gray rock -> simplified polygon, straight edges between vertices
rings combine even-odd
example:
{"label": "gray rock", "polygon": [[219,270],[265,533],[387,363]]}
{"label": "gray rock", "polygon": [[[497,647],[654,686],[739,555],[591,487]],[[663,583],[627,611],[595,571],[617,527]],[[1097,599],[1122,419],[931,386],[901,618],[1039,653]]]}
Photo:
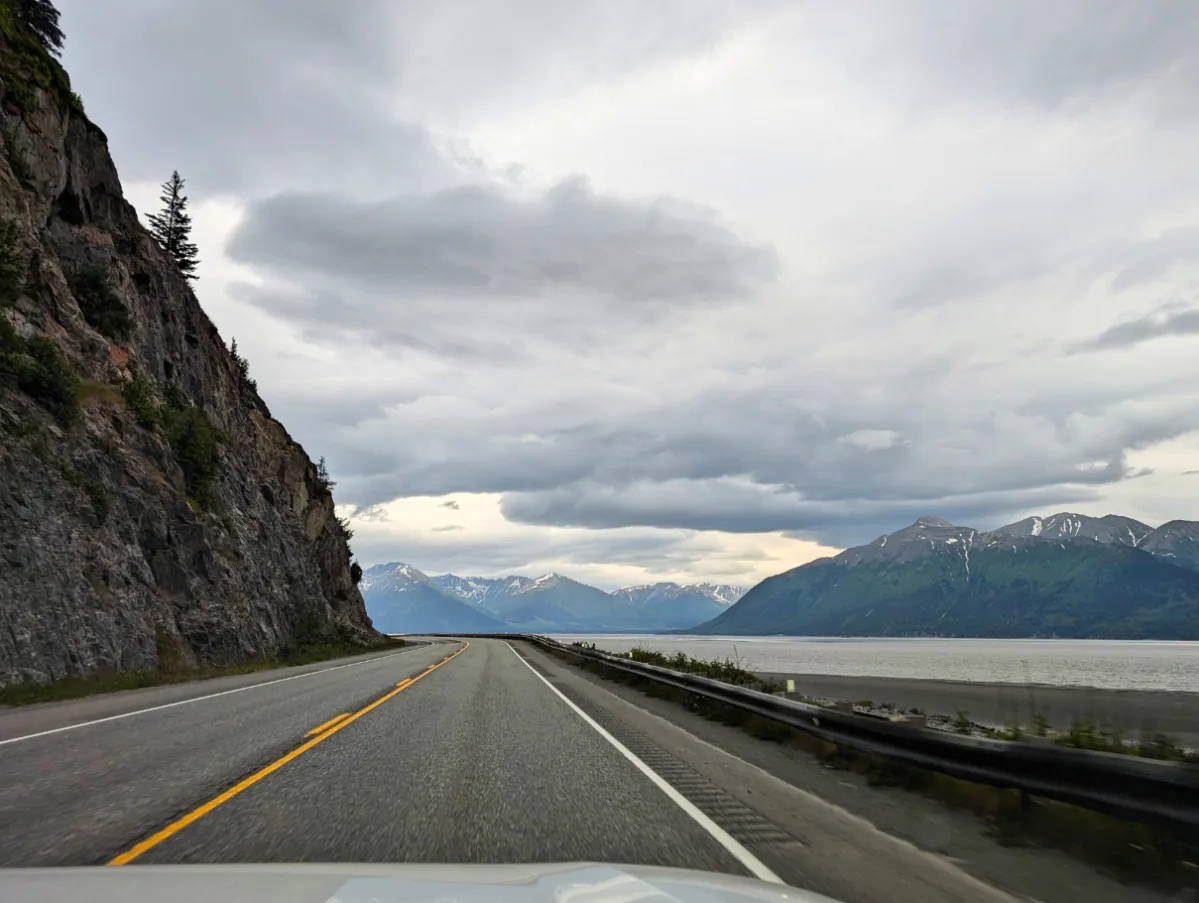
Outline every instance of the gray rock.
{"label": "gray rock", "polygon": [[[64,427],[0,370],[0,685],[122,669],[182,668],[235,663],[319,641],[370,643],[378,640],[350,574],[346,533],[335,515],[333,498],[319,483],[313,463],[240,376],[224,343],[171,259],[160,250],[125,199],[103,132],[44,88],[35,88],[35,109],[22,114],[10,105],[0,111],[6,153],[0,154],[0,221],[15,223],[29,264],[20,298],[0,312],[22,337],[45,336],[54,341],[85,385],[79,422]],[[136,370],[162,386],[170,379],[226,436],[210,501],[201,509],[186,498],[183,470],[163,436],[138,425],[121,397],[121,388]],[[108,267],[115,292],[133,318],[128,337],[104,336],[88,325],[67,283],[67,274],[97,262]],[[13,170],[14,153],[23,157],[22,178]]]}

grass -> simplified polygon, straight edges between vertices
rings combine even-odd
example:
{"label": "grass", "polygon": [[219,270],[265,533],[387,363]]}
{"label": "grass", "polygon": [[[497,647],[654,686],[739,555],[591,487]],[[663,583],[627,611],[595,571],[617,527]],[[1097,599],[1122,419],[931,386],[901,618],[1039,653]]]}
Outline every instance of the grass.
{"label": "grass", "polygon": [[[722,660],[706,660],[693,658],[681,652],[671,655],[640,647],[627,652],[627,657],[634,661],[658,666],[685,673],[693,674],[768,693],[783,690],[782,685],[765,680],[744,668],[743,660],[726,657]],[[571,645],[595,650],[595,644],[575,643]]]}
{"label": "grass", "polygon": [[899,787],[982,818],[994,840],[1006,846],[1042,846],[1063,850],[1108,871],[1120,880],[1135,881],[1174,891],[1184,888],[1199,888],[1199,841],[1163,829],[1125,820],[1069,804],[1033,797],[1020,791],[969,782],[836,745],[817,736],[719,702],[563,652],[551,652],[568,663],[612,681],[630,685],[649,696],[671,701],[705,718],[733,726],[757,738],[783,744],[811,755],[826,767],[862,773],[872,787]]}
{"label": "grass", "polygon": [[196,681],[325,661],[341,657],[405,646],[404,640],[389,638],[368,648],[347,643],[314,645],[300,648],[291,654],[275,658],[261,658],[233,665],[183,670],[170,660],[157,670],[110,671],[87,677],[70,677],[47,684],[28,682],[0,689],[0,706],[17,706],[74,699],[99,694]]}
{"label": "grass", "polygon": [[79,383],[76,392],[76,396],[81,405],[86,406],[109,404],[124,405],[125,401],[121,393],[112,387],[105,384],[89,380],[84,380]]}

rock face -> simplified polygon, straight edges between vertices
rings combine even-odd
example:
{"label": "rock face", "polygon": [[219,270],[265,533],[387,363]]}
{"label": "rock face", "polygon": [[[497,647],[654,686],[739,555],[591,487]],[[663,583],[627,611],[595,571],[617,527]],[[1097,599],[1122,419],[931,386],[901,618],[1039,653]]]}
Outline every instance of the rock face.
{"label": "rock face", "polygon": [[[160,250],[125,199],[105,138],[64,89],[47,83],[14,52],[14,35],[0,36],[0,135],[0,403],[0,685],[121,669],[186,668],[202,664],[226,664],[319,642],[371,643],[378,640],[351,575],[348,538],[312,462],[257,396],[171,259]],[[197,463],[209,423],[224,438],[216,445],[215,472],[196,500]],[[106,274],[112,316],[97,315],[79,280],[80,273]],[[179,437],[160,425],[141,425],[173,403]],[[147,401],[138,409],[129,399],[130,387],[140,387]]]}

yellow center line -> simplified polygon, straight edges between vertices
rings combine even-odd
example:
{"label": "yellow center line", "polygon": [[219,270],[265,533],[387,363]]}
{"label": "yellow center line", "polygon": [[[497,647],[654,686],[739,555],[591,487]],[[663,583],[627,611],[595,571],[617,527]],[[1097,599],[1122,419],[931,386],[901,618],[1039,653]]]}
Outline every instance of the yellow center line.
{"label": "yellow center line", "polygon": [[330,727],[320,726],[324,731],[207,802],[181,817],[153,835],[112,859],[107,865],[120,866],[129,863],[269,775],[409,687],[414,683],[451,660],[469,647],[468,641],[460,649],[410,680],[400,682],[395,688],[356,712],[339,719]]}
{"label": "yellow center line", "polygon": [[346,712],[338,715],[305,733],[305,737],[310,737],[321,732],[337,723],[343,719],[349,717],[350,713]]}

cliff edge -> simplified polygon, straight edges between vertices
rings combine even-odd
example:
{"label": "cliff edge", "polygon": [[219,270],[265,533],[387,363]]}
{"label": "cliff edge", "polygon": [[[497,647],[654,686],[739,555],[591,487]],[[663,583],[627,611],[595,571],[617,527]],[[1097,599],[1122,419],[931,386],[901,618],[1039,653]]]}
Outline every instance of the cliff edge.
{"label": "cliff edge", "polygon": [[351,574],[347,532],[334,514],[334,500],[307,454],[271,415],[173,262],[157,245],[127,203],[102,130],[88,120],[62,69],[41,47],[0,16],[0,417],[0,685],[124,670],[231,664],[323,643],[370,644],[378,640]]}

